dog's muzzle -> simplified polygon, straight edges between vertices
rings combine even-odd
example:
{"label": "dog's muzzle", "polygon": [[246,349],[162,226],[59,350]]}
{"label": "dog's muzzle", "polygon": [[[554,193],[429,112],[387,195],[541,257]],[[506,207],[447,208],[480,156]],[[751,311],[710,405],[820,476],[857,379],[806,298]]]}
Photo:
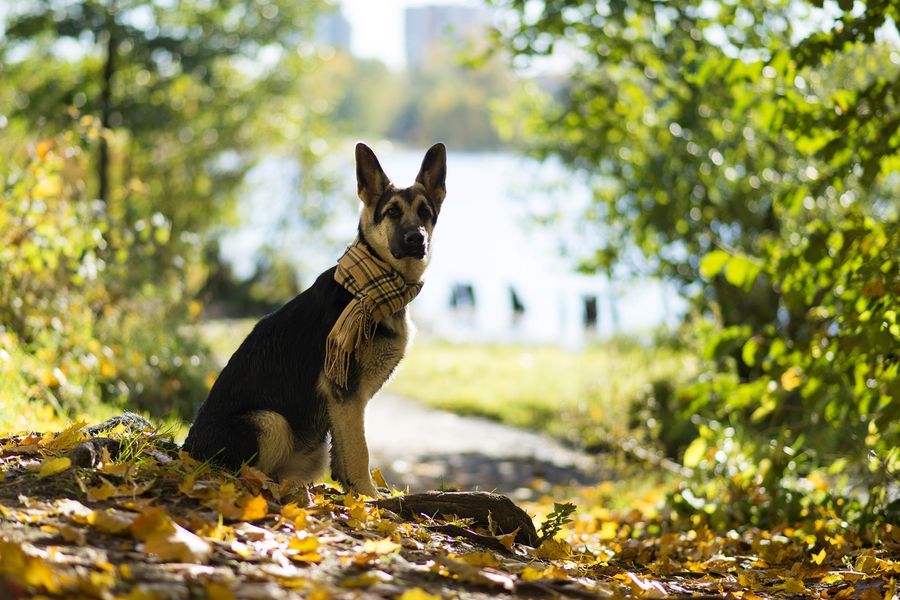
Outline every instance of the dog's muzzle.
{"label": "dog's muzzle", "polygon": [[411,257],[419,259],[424,258],[427,251],[427,239],[425,233],[420,229],[406,231],[403,235],[400,256],[394,256],[397,258]]}

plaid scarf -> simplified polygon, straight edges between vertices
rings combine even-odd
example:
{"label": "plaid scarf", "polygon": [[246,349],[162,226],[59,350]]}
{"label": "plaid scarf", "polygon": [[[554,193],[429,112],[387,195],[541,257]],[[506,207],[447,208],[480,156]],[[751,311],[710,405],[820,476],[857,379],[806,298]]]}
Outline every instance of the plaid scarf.
{"label": "plaid scarf", "polygon": [[325,374],[339,386],[346,389],[351,356],[360,350],[364,341],[370,341],[377,323],[395,313],[412,301],[422,288],[423,282],[408,283],[400,273],[370,251],[359,239],[349,246],[338,262],[334,280],[355,296],[344,309],[326,339]]}

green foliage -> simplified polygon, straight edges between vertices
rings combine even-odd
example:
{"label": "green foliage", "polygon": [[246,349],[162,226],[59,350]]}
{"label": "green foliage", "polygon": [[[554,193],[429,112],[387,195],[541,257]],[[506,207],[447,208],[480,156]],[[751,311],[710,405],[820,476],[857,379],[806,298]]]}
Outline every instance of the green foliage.
{"label": "green foliage", "polygon": [[571,503],[554,503],[552,510],[541,525],[539,532],[538,531],[540,540],[553,539],[555,535],[561,531],[564,526],[573,520],[573,514],[577,508],[575,504]]}
{"label": "green foliage", "polygon": [[165,218],[151,218],[141,230],[127,227],[107,211],[105,204],[86,200],[83,183],[89,133],[82,129],[23,148],[9,148],[12,158],[0,168],[0,186],[4,200],[0,210],[0,268],[5,274],[0,283],[0,370],[11,377],[0,391],[0,403],[11,422],[25,425],[12,416],[32,403],[49,402],[60,417],[88,410],[101,401],[119,405],[125,401],[160,415],[178,407],[186,413],[205,389],[204,376],[211,367],[202,348],[179,331],[178,325],[190,320],[192,307],[184,296],[186,290],[176,273],[132,288],[134,270],[148,257],[169,251],[172,243]]}
{"label": "green foliage", "polygon": [[[711,364],[701,380],[681,390],[683,418],[694,416],[705,422],[698,439],[685,454],[685,465],[727,478],[742,491],[724,494],[713,485],[708,498],[725,498],[725,502],[709,501],[716,511],[735,511],[728,517],[745,519],[754,511],[760,495],[747,493],[753,488],[778,497],[770,498],[768,506],[782,509],[785,502],[804,508],[802,488],[816,478],[815,472],[840,474],[845,480],[834,497],[853,495],[864,498],[863,512],[870,515],[888,507],[891,480],[900,469],[900,381],[896,351],[900,344],[896,297],[900,292],[897,258],[900,254],[900,238],[893,227],[853,212],[834,224],[814,220],[795,241],[773,246],[763,267],[778,284],[784,309],[796,317],[783,324],[773,323],[757,329],[737,325],[702,335]],[[749,377],[738,378],[735,354],[752,371]],[[806,503],[817,501],[814,495],[804,499]]]}
{"label": "green foliage", "polygon": [[[132,404],[157,414],[191,415],[209,383],[211,364],[189,326],[203,310],[197,298],[209,275],[204,248],[229,220],[246,172],[264,155],[286,154],[297,161],[303,174],[297,210],[302,220],[321,220],[326,211],[317,200],[330,184],[319,164],[324,140],[331,135],[327,105],[299,102],[320,59],[308,40],[320,2],[180,2],[176,8],[167,2],[71,0],[49,3],[35,0],[17,3],[6,12],[0,47],[0,150],[12,159],[0,166],[4,197],[0,212],[0,263],[11,275],[0,284],[0,328],[12,383],[3,382],[4,403],[50,398],[57,414],[90,410],[99,402]],[[283,285],[284,269],[279,267],[277,281],[262,279],[260,285]]]}
{"label": "green foliage", "polygon": [[[656,427],[667,450],[679,453],[698,476],[674,501],[675,507],[711,515],[718,526],[797,517],[823,494],[812,493],[818,476],[837,485],[835,508],[857,506],[860,515],[884,515],[890,503],[891,480],[900,468],[898,429],[898,271],[899,120],[900,59],[895,37],[873,35],[879,27],[897,27],[897,4],[874,0],[856,8],[841,4],[834,27],[815,29],[824,14],[797,3],[651,3],[638,0],[599,5],[575,0],[534,4],[513,0],[496,4],[513,8],[520,17],[505,39],[517,60],[551,53],[562,43],[573,66],[570,79],[556,97],[526,97],[506,112],[540,156],[558,156],[596,179],[595,202],[587,216],[602,232],[585,267],[610,269],[637,247],[652,273],[675,280],[694,301],[690,327],[707,363],[694,383],[679,388],[663,402],[685,427]],[[794,24],[812,25],[813,32],[797,43]],[[684,435],[692,429],[700,434],[691,444]]]}

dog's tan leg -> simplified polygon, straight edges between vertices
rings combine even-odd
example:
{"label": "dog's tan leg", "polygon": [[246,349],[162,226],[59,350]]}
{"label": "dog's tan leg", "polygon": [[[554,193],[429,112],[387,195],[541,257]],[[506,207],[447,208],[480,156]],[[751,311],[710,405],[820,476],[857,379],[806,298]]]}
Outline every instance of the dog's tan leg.
{"label": "dog's tan leg", "polygon": [[365,434],[364,418],[366,403],[358,399],[349,399],[341,400],[328,398],[328,407],[332,436],[332,455],[336,463],[338,476],[345,488],[376,498],[378,493],[372,481],[369,469],[369,457]]}
{"label": "dog's tan leg", "polygon": [[274,478],[277,473],[289,459],[294,452],[294,440],[293,433],[286,419],[281,415],[272,411],[258,411],[250,414],[250,418],[258,430],[258,453],[255,467]]}

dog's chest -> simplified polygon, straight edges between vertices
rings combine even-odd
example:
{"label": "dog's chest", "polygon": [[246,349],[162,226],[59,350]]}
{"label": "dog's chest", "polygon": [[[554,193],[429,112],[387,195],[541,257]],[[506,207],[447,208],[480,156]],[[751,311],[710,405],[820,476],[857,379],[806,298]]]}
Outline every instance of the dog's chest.
{"label": "dog's chest", "polygon": [[369,343],[364,343],[359,352],[357,366],[359,373],[357,392],[367,400],[379,390],[390,377],[404,355],[410,339],[412,325],[409,321],[406,309],[404,308],[378,324],[372,339]]}

